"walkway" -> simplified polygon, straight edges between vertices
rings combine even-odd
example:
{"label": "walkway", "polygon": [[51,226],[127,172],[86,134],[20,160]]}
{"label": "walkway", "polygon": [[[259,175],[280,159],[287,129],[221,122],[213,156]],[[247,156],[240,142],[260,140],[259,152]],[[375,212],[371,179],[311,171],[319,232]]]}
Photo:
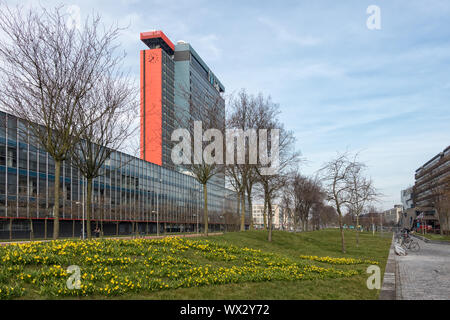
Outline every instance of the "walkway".
{"label": "walkway", "polygon": [[408,251],[408,256],[396,256],[397,268],[397,288],[396,292],[398,300],[446,300],[450,299],[450,245],[430,243],[415,239],[419,244],[421,248],[419,252],[414,252]]}

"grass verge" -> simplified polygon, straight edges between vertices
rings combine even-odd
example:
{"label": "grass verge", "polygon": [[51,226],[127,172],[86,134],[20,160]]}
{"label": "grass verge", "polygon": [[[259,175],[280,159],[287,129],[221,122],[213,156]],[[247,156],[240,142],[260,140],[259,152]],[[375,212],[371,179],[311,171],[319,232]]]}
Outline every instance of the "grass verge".
{"label": "grass verge", "polygon": [[[383,275],[391,239],[388,233],[383,236],[360,233],[360,246],[356,246],[355,231],[346,231],[347,254],[341,254],[339,230],[322,230],[313,232],[295,233],[274,231],[272,243],[266,241],[267,232],[263,231],[236,232],[207,238],[190,239],[184,238],[144,239],[109,239],[86,241],[74,241],[66,240],[36,243],[14,244],[0,248],[0,298],[53,299],[81,298],[114,299],[377,299],[379,291],[367,289],[366,282],[368,275],[364,272],[369,264],[378,263]],[[66,271],[69,265],[80,266],[80,289],[68,289],[66,284],[70,274]]]}

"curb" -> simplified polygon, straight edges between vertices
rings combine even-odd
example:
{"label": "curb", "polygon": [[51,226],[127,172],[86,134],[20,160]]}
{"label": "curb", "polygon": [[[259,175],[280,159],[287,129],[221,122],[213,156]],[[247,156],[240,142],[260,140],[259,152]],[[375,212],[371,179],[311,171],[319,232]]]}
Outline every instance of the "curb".
{"label": "curb", "polygon": [[379,295],[379,300],[397,300],[396,286],[397,288],[397,267],[395,257],[394,244],[395,240],[393,235],[390,249],[389,254],[384,273],[382,286]]}

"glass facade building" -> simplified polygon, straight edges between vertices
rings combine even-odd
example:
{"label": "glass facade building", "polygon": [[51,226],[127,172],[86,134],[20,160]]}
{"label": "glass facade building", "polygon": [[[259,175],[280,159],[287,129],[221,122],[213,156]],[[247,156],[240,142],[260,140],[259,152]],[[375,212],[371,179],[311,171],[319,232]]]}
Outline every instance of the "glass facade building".
{"label": "glass facade building", "polygon": [[[203,187],[191,176],[146,161],[115,150],[102,168],[102,175],[93,181],[93,189],[92,228],[102,225],[105,235],[131,234],[133,224],[142,233],[155,233],[158,225],[161,232],[195,232],[198,226],[201,232],[203,217]],[[32,227],[35,237],[52,236],[53,191],[55,178],[54,160],[44,150],[34,143],[22,121],[11,115],[0,112],[0,238],[28,238]],[[60,182],[61,187],[60,204],[60,237],[80,236],[82,228],[85,181],[77,168],[72,166],[69,161],[64,161],[61,168]],[[237,211],[237,202],[236,195],[221,184],[208,183],[208,208],[210,230],[225,230],[232,220]]]}
{"label": "glass facade building", "polygon": [[[92,228],[100,227],[105,235],[129,234],[136,231],[143,233],[172,232],[194,232],[203,229],[203,188],[194,177],[172,163],[171,156],[173,145],[170,134],[181,124],[176,121],[180,108],[190,115],[185,127],[190,126],[194,120],[202,120],[192,107],[188,100],[207,96],[220,102],[220,114],[225,122],[225,104],[221,95],[225,88],[189,44],[180,41],[176,46],[160,30],[140,34],[141,39],[149,48],[140,52],[140,88],[141,94],[140,159],[118,151],[113,152],[102,168],[101,176],[93,180]],[[32,234],[37,238],[52,236],[53,216],[55,171],[54,160],[35,141],[29,134],[24,122],[9,114],[0,113],[0,238],[27,238]],[[70,159],[62,163],[60,178],[60,237],[80,237],[84,218],[84,210],[86,182],[76,167],[71,166]],[[240,223],[236,193],[225,188],[225,178],[223,174],[216,174],[207,185],[209,226],[211,231],[228,229]],[[185,91],[179,95],[182,86]]]}

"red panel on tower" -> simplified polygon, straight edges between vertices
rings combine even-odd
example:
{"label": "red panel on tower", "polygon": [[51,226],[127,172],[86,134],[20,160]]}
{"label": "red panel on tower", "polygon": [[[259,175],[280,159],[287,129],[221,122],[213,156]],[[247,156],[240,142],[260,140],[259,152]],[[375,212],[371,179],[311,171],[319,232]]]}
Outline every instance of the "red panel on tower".
{"label": "red panel on tower", "polygon": [[140,138],[141,143],[140,147],[141,159],[160,165],[162,165],[162,49],[143,50],[141,52],[141,134]]}

